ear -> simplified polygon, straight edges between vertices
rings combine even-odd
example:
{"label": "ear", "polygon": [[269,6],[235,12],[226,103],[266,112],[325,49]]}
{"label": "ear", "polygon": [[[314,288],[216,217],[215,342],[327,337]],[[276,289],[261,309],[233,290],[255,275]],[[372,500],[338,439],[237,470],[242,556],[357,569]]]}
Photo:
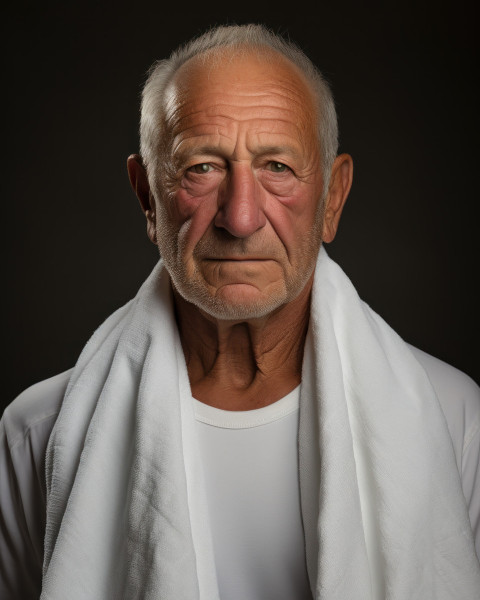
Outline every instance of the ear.
{"label": "ear", "polygon": [[333,163],[328,192],[325,203],[323,231],[323,242],[332,242],[335,237],[342,212],[352,184],[353,174],[353,161],[351,156],[347,154],[338,155]]}
{"label": "ear", "polygon": [[156,220],[154,198],[151,192],[146,171],[140,155],[136,154],[131,154],[127,160],[127,167],[130,183],[139,201],[147,220],[147,235],[152,242],[156,245]]}

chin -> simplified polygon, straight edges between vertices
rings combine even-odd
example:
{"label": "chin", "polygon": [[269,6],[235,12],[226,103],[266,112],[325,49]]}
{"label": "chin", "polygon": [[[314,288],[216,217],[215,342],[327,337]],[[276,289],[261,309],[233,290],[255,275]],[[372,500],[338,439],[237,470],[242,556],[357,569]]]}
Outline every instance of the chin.
{"label": "chin", "polygon": [[283,302],[245,303],[234,303],[216,299],[212,299],[211,301],[202,305],[197,304],[203,311],[218,320],[243,321],[262,318],[267,316],[285,303]]}
{"label": "chin", "polygon": [[251,286],[243,285],[228,286],[226,290],[212,294],[208,288],[191,282],[186,285],[174,281],[174,286],[183,298],[205,313],[218,320],[249,320],[265,317],[289,301],[288,294],[283,286],[267,295],[263,295]]}

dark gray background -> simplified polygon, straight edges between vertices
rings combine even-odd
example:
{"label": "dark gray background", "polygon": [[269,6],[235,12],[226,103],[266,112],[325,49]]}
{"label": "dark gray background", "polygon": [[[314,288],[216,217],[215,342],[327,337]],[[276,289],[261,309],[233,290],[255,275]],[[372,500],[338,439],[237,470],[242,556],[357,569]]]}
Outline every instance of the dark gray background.
{"label": "dark gray background", "polygon": [[146,239],[144,218],[129,185],[125,167],[127,155],[138,150],[137,126],[140,90],[150,63],[169,54],[173,47],[213,24],[263,22],[295,40],[321,68],[332,84],[339,114],[342,150],[353,154],[355,166],[354,183],[337,239],[328,249],[352,279],[362,297],[411,343],[447,361],[479,380],[477,266],[478,99],[475,93],[477,34],[472,2],[427,3],[415,2],[318,4],[317,16],[295,1],[288,12],[278,3],[231,6],[206,3],[168,5],[142,1],[135,3],[16,3],[3,18],[3,91],[5,123],[3,189],[7,303],[4,347],[7,353],[5,405],[28,385],[71,367],[93,330],[115,309],[132,297],[157,260],[156,250]]}

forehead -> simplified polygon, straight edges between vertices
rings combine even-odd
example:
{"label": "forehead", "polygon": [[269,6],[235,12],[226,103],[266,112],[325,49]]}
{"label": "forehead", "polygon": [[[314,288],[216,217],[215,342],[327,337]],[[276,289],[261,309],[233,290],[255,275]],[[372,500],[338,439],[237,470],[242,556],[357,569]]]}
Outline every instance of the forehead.
{"label": "forehead", "polygon": [[174,138],[178,134],[194,137],[207,129],[209,133],[215,132],[219,136],[235,129],[236,133],[242,130],[252,132],[256,135],[286,135],[299,141],[307,137],[316,136],[317,113],[313,94],[304,76],[296,66],[283,56],[273,51],[254,52],[250,50],[236,51],[225,51],[210,53],[191,59],[180,68],[167,88],[165,108],[166,126]]}

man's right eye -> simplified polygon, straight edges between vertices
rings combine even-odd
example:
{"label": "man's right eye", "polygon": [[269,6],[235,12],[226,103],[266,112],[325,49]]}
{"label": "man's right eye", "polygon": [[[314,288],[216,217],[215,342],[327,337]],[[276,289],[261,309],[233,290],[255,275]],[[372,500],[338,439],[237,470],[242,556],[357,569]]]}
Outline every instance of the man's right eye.
{"label": "man's right eye", "polygon": [[199,174],[204,174],[209,172],[214,169],[213,168],[209,163],[200,163],[190,167],[188,170],[189,171]]}

